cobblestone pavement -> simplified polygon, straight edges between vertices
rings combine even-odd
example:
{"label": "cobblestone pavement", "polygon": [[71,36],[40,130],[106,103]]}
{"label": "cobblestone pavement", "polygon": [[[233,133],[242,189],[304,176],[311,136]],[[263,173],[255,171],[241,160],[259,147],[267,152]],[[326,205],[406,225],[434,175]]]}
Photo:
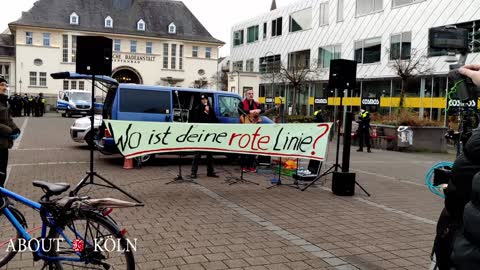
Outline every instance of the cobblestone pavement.
{"label": "cobblestone pavement", "polygon": [[[113,211],[112,215],[122,227],[127,229],[129,238],[138,238],[138,249],[134,256],[139,269],[369,269],[428,269],[436,221],[444,201],[431,194],[423,184],[423,178],[428,168],[437,161],[454,159],[452,155],[389,152],[376,150],[372,153],[356,153],[352,147],[352,168],[357,174],[357,180],[373,195],[369,198],[357,188],[355,197],[337,197],[330,192],[330,179],[303,192],[284,186],[267,189],[271,175],[247,173],[244,177],[260,185],[243,184],[227,185],[224,178],[239,175],[238,166],[222,156],[216,156],[216,169],[221,177],[217,179],[207,178],[204,165],[199,168],[198,184],[166,184],[177,175],[179,161],[173,156],[160,156],[149,165],[140,169],[122,170],[123,160],[117,156],[106,156],[95,152],[96,168],[99,174],[121,186],[145,202],[146,207]],[[74,119],[62,118],[55,114],[48,114],[42,118],[19,118],[14,120],[23,128],[23,135],[10,153],[8,188],[29,198],[38,199],[42,192],[30,184],[33,179],[75,183],[84,176],[88,166],[88,149],[70,140],[68,129]],[[31,254],[18,254],[7,269],[39,269],[39,264],[33,264]],[[117,192],[93,187],[88,194],[94,196],[126,198]],[[23,207],[18,207],[25,213],[30,227],[34,228],[40,224],[37,214]],[[189,157],[182,161],[183,174],[189,173],[191,161]],[[330,162],[335,161],[333,142],[328,157]]]}

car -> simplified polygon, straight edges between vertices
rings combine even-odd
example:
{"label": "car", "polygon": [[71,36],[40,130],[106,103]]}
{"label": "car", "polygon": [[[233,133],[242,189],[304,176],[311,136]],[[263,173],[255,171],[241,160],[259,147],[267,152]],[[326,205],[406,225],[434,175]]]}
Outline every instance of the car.
{"label": "car", "polygon": [[[86,116],[88,117],[84,117],[76,119],[73,124],[70,128],[70,133],[72,140],[78,143],[86,143],[93,148],[95,146],[94,137],[94,132],[91,132],[91,123],[90,116]],[[97,130],[101,126],[102,122],[102,115],[95,115],[94,125],[94,129]]]}

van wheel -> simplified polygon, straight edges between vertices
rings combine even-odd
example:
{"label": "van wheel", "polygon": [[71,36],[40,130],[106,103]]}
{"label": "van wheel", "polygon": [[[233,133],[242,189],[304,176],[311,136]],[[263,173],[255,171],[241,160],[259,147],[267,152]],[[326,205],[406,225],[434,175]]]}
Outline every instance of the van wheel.
{"label": "van wheel", "polygon": [[143,166],[144,165],[145,165],[149,163],[154,159],[154,155],[145,155],[143,156],[142,156],[139,158]]}
{"label": "van wheel", "polygon": [[66,113],[67,117],[70,118],[72,117],[72,115],[71,111],[67,110]]}
{"label": "van wheel", "polygon": [[61,115],[62,117],[66,117],[66,113],[62,113]]}

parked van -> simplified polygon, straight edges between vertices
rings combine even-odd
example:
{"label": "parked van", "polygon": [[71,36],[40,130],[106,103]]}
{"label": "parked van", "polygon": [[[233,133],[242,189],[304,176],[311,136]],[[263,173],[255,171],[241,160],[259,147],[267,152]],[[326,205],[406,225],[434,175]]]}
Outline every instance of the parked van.
{"label": "parked van", "polygon": [[[84,116],[89,114],[91,106],[91,92],[83,90],[66,90],[64,91],[59,91],[57,99],[57,112],[61,113],[63,118],[64,116],[70,117],[74,115],[80,115]],[[103,105],[100,103],[95,103],[95,111],[101,111]]]}
{"label": "parked van", "polygon": [[[214,109],[216,115],[220,123],[240,123],[240,116],[237,110],[238,104],[242,101],[242,97],[237,94],[228,92],[200,89],[157,86],[151,86],[131,84],[120,84],[116,87],[111,87],[108,91],[104,104],[103,111],[103,119],[139,121],[166,122],[189,122],[192,116],[192,110],[201,102],[200,98],[201,94],[206,94]],[[97,137],[97,148],[102,152],[106,154],[117,153],[118,151],[111,135],[103,124]],[[262,116],[262,124],[274,123],[268,117]]]}

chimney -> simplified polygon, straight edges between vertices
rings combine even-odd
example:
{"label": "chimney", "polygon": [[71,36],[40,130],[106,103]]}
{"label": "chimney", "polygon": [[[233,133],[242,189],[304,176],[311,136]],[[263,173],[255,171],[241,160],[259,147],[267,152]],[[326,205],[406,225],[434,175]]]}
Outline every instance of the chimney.
{"label": "chimney", "polygon": [[271,8],[270,11],[272,11],[276,9],[277,8],[276,3],[276,1],[274,0],[272,0]]}

